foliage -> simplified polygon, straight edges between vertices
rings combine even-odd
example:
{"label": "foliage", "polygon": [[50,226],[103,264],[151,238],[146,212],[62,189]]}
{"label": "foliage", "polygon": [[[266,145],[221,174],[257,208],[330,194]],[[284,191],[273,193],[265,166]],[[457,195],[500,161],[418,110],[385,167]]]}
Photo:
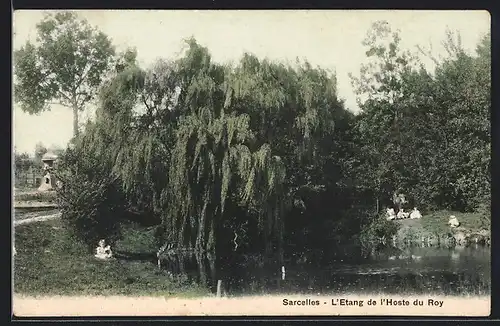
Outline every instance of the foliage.
{"label": "foliage", "polygon": [[42,158],[48,151],[47,147],[41,142],[37,142],[37,143],[35,146],[34,156],[36,161],[41,161]]}
{"label": "foliage", "polygon": [[16,102],[20,103],[22,110],[32,114],[38,113],[48,109],[53,102],[72,109],[74,117],[74,134],[78,134],[78,112],[84,110],[87,104],[94,99],[98,89],[106,73],[110,69],[115,50],[108,37],[88,24],[86,20],[79,20],[74,12],[61,12],[54,14],[48,14],[37,26],[38,37],[36,44],[28,42],[14,53],[14,71],[16,78],[14,85],[14,93]]}
{"label": "foliage", "polygon": [[31,158],[28,153],[20,153],[15,152],[14,155],[14,172],[16,176],[18,176],[22,173],[24,173],[30,169],[34,164],[33,160]]}
{"label": "foliage", "polygon": [[428,72],[418,62],[418,58],[398,48],[399,37],[397,32],[392,32],[387,23],[379,22],[374,25],[364,44],[368,47],[367,56],[374,59],[361,69],[361,78],[352,77],[360,96],[362,113],[358,117],[356,128],[357,142],[363,151],[364,161],[358,158],[358,169],[366,171],[360,173],[359,184],[368,189],[373,189],[385,199],[398,188],[413,197],[413,205],[429,209],[440,209],[445,208],[469,211],[476,209],[481,201],[489,201],[490,183],[490,124],[488,112],[490,108],[490,70],[491,65],[489,36],[485,36],[478,48],[476,56],[467,53],[461,47],[459,39],[455,40],[452,33],[448,33],[448,39],[444,45],[450,55],[441,61],[435,59],[436,67],[435,72]]}
{"label": "foliage", "polygon": [[[125,215],[134,212],[138,221],[158,225],[156,246],[168,242],[199,251],[263,251],[283,255],[285,244],[324,248],[331,247],[324,239],[342,243],[358,236],[362,241],[369,242],[393,236],[398,226],[378,216],[389,205],[394,191],[402,191],[419,210],[453,209],[463,211],[481,210],[485,214],[490,197],[490,135],[488,111],[490,107],[490,43],[486,36],[474,55],[466,53],[451,36],[448,41],[449,56],[436,64],[435,71],[428,71],[420,64],[417,56],[401,49],[399,35],[386,23],[378,22],[366,37],[367,63],[353,81],[360,99],[361,114],[355,115],[346,110],[336,91],[336,78],[332,73],[304,62],[293,65],[259,59],[247,53],[234,66],[214,63],[208,50],[189,38],[185,53],[176,60],[159,60],[149,68],[138,67],[135,49],[123,52],[113,74],[100,89],[96,122],[89,124],[70,152],[64,155],[65,167],[60,171],[69,181],[65,206],[70,220],[96,221],[86,237],[90,239],[115,229]],[[94,185],[92,192],[78,184]],[[89,215],[77,217],[79,209]],[[87,198],[87,204],[77,198]]]}
{"label": "foliage", "polygon": [[[343,149],[342,141],[350,118],[336,97],[334,77],[305,63],[295,68],[258,59],[248,54],[243,57],[239,65],[232,67],[212,63],[208,51],[193,40],[187,40],[189,47],[185,55],[175,62],[161,60],[147,70],[142,70],[134,63],[122,68],[102,89],[96,123],[88,126],[77,151],[84,150],[95,155],[97,162],[120,182],[130,208],[162,217],[165,237],[181,246],[193,247],[200,251],[216,249],[216,242],[223,247],[233,246],[234,239],[254,239],[250,247],[257,245],[262,238],[268,251],[283,242],[285,214],[295,206],[303,207],[308,198],[334,184],[340,177],[340,170],[331,177],[323,168],[333,164],[327,159],[332,150]],[[335,121],[339,122],[338,135],[333,134]],[[327,142],[322,139],[329,134],[332,139]],[[288,122],[279,118],[284,115],[290,118]],[[276,84],[276,88],[270,88],[269,83]],[[344,154],[338,156],[339,163]]]}
{"label": "foliage", "polygon": [[113,244],[119,237],[119,225],[124,216],[124,198],[116,179],[108,173],[92,153],[87,152],[83,149],[77,147],[76,151],[68,148],[61,159],[62,163],[56,172],[57,178],[63,182],[63,188],[58,190],[58,204],[61,210],[63,220],[71,227],[76,237],[84,241],[88,246],[89,251],[93,250],[100,239],[105,239],[107,243]]}
{"label": "foliage", "polygon": [[489,229],[491,224],[491,200],[488,200],[488,198],[485,198],[483,202],[476,208],[476,213],[479,215],[480,223],[484,228]]}
{"label": "foliage", "polygon": [[392,238],[398,231],[399,225],[391,221],[386,220],[384,216],[378,216],[364,227],[360,233],[360,240],[363,245],[368,247],[372,247],[377,244],[381,243],[385,243],[390,244]]}

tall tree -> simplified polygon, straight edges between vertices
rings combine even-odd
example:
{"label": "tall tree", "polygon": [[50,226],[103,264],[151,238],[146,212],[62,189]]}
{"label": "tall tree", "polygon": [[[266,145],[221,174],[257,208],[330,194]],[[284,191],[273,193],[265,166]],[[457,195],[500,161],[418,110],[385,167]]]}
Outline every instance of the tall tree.
{"label": "tall tree", "polygon": [[398,31],[393,31],[387,21],[379,21],[374,23],[364,39],[363,44],[367,49],[366,54],[368,62],[361,67],[359,77],[351,76],[352,82],[358,97],[358,102],[362,111],[359,117],[357,125],[359,141],[364,150],[367,164],[362,169],[371,171],[372,177],[359,181],[366,186],[374,190],[377,194],[377,208],[379,193],[385,198],[392,197],[392,192],[402,188],[408,183],[408,177],[405,173],[404,166],[409,157],[405,150],[405,142],[403,130],[408,119],[404,118],[408,108],[404,103],[405,95],[405,80],[417,66],[416,58],[408,51],[402,50],[400,46],[400,37]]}
{"label": "tall tree", "polygon": [[40,161],[41,159],[48,151],[47,147],[41,142],[37,142],[35,146],[34,154],[35,160]]}
{"label": "tall tree", "polygon": [[18,177],[23,173],[24,173],[31,167],[33,167],[33,160],[29,155],[28,153],[19,153],[15,152],[14,161],[14,172],[16,177]]}
{"label": "tall tree", "polygon": [[490,136],[491,82],[491,49],[490,38],[487,34],[477,46],[475,55],[467,53],[460,45],[460,39],[457,35],[455,42],[450,36],[446,44],[449,51],[449,57],[442,61],[436,69],[435,76],[436,83],[435,92],[439,95],[437,99],[440,111],[435,113],[445,117],[441,128],[447,136],[447,145],[445,151],[447,158],[447,164],[443,166],[445,172],[449,177],[449,181],[454,197],[460,200],[453,205],[459,205],[461,209],[473,210],[482,202],[489,201],[490,185]]}
{"label": "tall tree", "polygon": [[398,47],[399,38],[386,22],[378,22],[373,27],[364,43],[368,48],[367,57],[375,59],[361,68],[361,78],[353,78],[358,94],[364,97],[361,102],[362,113],[358,116],[357,131],[360,145],[364,150],[360,157],[366,157],[365,163],[357,164],[366,172],[372,171],[358,182],[368,188],[373,188],[378,193],[401,187],[411,192],[414,201],[430,209],[443,209],[472,210],[485,202],[489,193],[489,172],[490,134],[489,125],[491,60],[488,35],[482,40],[476,50],[476,56],[467,53],[461,45],[460,35],[447,31],[443,45],[448,57],[438,59],[430,56],[436,65],[434,73],[427,72],[422,65],[418,68],[418,60]]}
{"label": "tall tree", "polygon": [[14,71],[16,79],[14,83],[14,89],[15,101],[20,103],[22,110],[31,114],[35,114],[50,109],[51,104],[59,104],[73,110],[73,132],[76,137],[79,131],[78,113],[85,109],[87,104],[93,100],[101,83],[107,72],[113,65],[115,50],[109,38],[103,33],[88,24],[86,20],[78,18],[76,14],[71,12],[61,12],[54,14],[49,14],[36,26],[38,34],[36,45],[29,41],[22,47],[14,52]]}
{"label": "tall tree", "polygon": [[55,144],[52,144],[52,145],[48,147],[47,152],[54,154],[59,157],[60,156],[63,154],[64,150],[65,149],[60,146]]}

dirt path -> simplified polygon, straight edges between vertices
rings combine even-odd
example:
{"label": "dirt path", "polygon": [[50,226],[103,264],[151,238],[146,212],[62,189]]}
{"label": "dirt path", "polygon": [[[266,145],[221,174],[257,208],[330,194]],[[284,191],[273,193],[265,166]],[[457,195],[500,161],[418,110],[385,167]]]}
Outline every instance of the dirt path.
{"label": "dirt path", "polygon": [[19,220],[15,220],[14,222],[14,226],[15,226],[37,222],[49,220],[61,217],[61,213],[59,211],[58,213],[49,215],[40,216],[29,218]]}
{"label": "dirt path", "polygon": [[[339,295],[323,296],[293,295],[242,297],[244,298],[217,298],[213,297],[190,299],[155,297],[122,297],[118,296],[108,297],[65,297],[61,296],[47,297],[29,297],[14,294],[13,303],[13,311],[16,316],[147,316],[259,316],[284,315],[313,316],[368,315],[459,316],[488,316],[490,312],[490,297],[464,297],[408,296],[388,295],[358,296],[354,295],[344,296]],[[363,300],[363,305],[333,305],[331,301],[339,303],[342,298],[350,300]],[[381,305],[381,298],[396,300],[405,300],[409,305]],[[284,299],[302,301],[297,305],[287,305],[283,303]],[[423,301],[421,306],[412,304],[417,299]],[[377,304],[367,305],[368,299],[373,299]]]}

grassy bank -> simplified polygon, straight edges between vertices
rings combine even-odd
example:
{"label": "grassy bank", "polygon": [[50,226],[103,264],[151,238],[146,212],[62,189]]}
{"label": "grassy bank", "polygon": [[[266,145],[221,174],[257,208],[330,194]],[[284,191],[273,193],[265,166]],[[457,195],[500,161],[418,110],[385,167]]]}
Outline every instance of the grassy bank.
{"label": "grassy bank", "polygon": [[[15,228],[15,240],[17,253],[14,260],[14,293],[28,295],[104,295],[163,296],[189,297],[209,294],[208,290],[196,284],[191,283],[184,277],[173,277],[166,272],[158,270],[157,266],[150,260],[134,260],[114,259],[110,261],[99,261],[89,254],[84,245],[72,238],[60,219],[50,221],[34,223],[19,226]],[[117,244],[116,250],[125,251],[134,253],[151,251],[153,245],[149,232],[138,232],[131,228],[127,228],[124,232],[124,239]]]}
{"label": "grassy bank", "polygon": [[52,203],[56,201],[56,197],[57,195],[55,191],[38,192],[36,189],[27,191],[15,191],[14,196],[14,200],[17,202],[43,202]]}
{"label": "grassy bank", "polygon": [[[476,242],[476,239],[487,242],[490,237],[490,225],[481,214],[475,213],[464,213],[448,211],[438,211],[426,214],[420,219],[407,219],[394,221],[398,224],[397,238],[399,242],[405,242],[409,241],[416,242],[422,242],[422,238],[426,243],[433,244],[450,244],[457,243],[464,244]],[[460,226],[452,229],[448,224],[449,216],[454,214],[460,222]]]}

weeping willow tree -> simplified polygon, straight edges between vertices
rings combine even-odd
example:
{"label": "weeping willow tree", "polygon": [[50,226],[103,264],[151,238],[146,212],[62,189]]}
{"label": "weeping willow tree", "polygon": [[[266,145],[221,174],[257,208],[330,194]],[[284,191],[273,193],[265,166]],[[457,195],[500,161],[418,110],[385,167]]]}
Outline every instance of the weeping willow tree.
{"label": "weeping willow tree", "polygon": [[[215,250],[217,225],[227,216],[226,202],[230,200],[258,213],[260,227],[269,235],[272,220],[281,217],[275,206],[276,202],[272,200],[280,195],[282,183],[285,177],[285,168],[280,158],[272,155],[271,148],[266,143],[255,151],[251,151],[247,143],[252,141],[253,134],[249,129],[249,120],[247,115],[224,114],[219,117],[213,117],[209,110],[202,110],[199,116],[195,114],[188,116],[180,123],[177,141],[172,154],[172,160],[169,178],[169,208],[166,222],[170,234],[177,236],[177,240],[180,245],[193,245],[199,250]],[[263,218],[269,218],[266,230]]]}
{"label": "weeping willow tree", "polygon": [[[267,143],[272,149],[274,154],[280,157],[286,168],[286,177],[281,188],[278,210],[282,215],[287,217],[287,224],[303,224],[315,217],[309,215],[311,206],[317,205],[320,196],[326,197],[326,190],[331,189],[338,180],[332,180],[335,173],[329,167],[330,162],[340,161],[342,156],[338,155],[337,143],[341,141],[335,128],[337,122],[341,122],[345,114],[342,102],[338,100],[336,92],[336,77],[324,69],[314,68],[307,62],[299,62],[294,66],[267,60],[261,60],[250,54],[245,54],[231,75],[227,77],[225,106],[237,112],[249,115],[251,128],[255,133],[255,147]],[[291,231],[293,228],[281,225],[280,228]],[[318,204],[325,206],[326,202]]]}
{"label": "weeping willow tree", "polygon": [[[177,129],[176,141],[172,153],[169,177],[169,186],[164,192],[168,208],[164,221],[168,232],[179,245],[193,246],[199,250],[211,250],[216,247],[217,237],[225,232],[234,233],[235,238],[251,230],[242,228],[241,225],[251,225],[252,219],[256,219],[257,238],[252,241],[264,241],[268,252],[275,248],[282,252],[282,247],[285,216],[293,204],[301,203],[300,196],[306,191],[317,191],[325,186],[304,169],[305,164],[313,165],[317,163],[321,139],[333,133],[334,121],[344,110],[336,95],[336,79],[324,70],[312,68],[307,62],[294,67],[266,60],[260,61],[253,55],[245,54],[236,67],[213,64],[207,50],[190,39],[187,54],[178,62],[181,81],[178,108],[183,114]],[[233,221],[232,230],[219,227],[229,220]]]}
{"label": "weeping willow tree", "polygon": [[[245,208],[248,216],[238,217],[239,221],[254,216],[258,219],[258,231],[268,236],[273,229],[282,230],[281,221],[283,213],[279,211],[280,196],[283,192],[282,187],[286,174],[286,170],[281,158],[275,155],[268,143],[257,144],[255,132],[251,128],[250,115],[235,111],[229,104],[228,84],[231,72],[229,68],[212,63],[208,51],[191,40],[185,57],[179,61],[179,71],[183,75],[178,107],[184,113],[178,124],[175,143],[172,152],[168,186],[164,191],[167,208],[164,221],[168,235],[181,246],[195,247],[198,251],[216,250],[217,235],[225,231],[221,227],[225,220],[234,219],[234,211],[227,208],[235,206]],[[238,237],[238,232],[248,232],[239,229],[226,230]]]}

